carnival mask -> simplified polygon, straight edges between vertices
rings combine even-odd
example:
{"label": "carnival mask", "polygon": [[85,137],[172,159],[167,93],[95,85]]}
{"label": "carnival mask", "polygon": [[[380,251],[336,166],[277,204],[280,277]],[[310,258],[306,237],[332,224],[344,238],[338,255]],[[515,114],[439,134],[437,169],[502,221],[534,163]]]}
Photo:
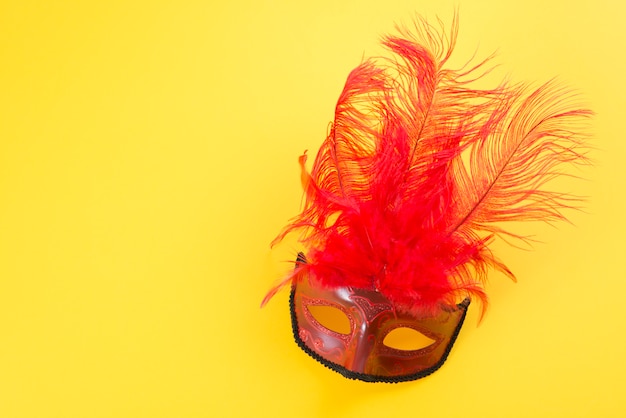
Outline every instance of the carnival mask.
{"label": "carnival mask", "polygon": [[[321,363],[349,378],[373,382],[398,382],[417,379],[435,371],[443,364],[461,328],[470,302],[469,298],[458,304],[442,310],[433,317],[417,317],[396,310],[388,299],[378,292],[369,290],[344,287],[325,289],[317,282],[306,277],[292,284],[290,303],[293,332],[298,345],[306,352]],[[403,334],[405,347],[401,348],[388,344],[388,337],[395,331],[408,329],[414,332]],[[348,322],[343,326],[331,315],[316,317],[314,309],[319,307],[336,311],[334,315],[342,315]],[[305,257],[301,255],[299,259],[302,263]]]}
{"label": "carnival mask", "polygon": [[[373,382],[397,382],[416,379],[432,373],[444,363],[463,323],[471,299],[478,301],[483,314],[488,299],[483,286],[489,269],[496,269],[514,279],[512,272],[491,252],[490,243],[499,236],[522,240],[524,236],[504,229],[502,222],[536,220],[549,222],[563,219],[562,209],[571,207],[571,197],[545,187],[566,164],[586,163],[584,142],[574,128],[592,112],[572,106],[571,94],[551,81],[531,91],[519,84],[482,89],[471,85],[484,71],[485,61],[454,70],[446,66],[458,34],[456,20],[449,35],[441,34],[425,21],[417,19],[412,30],[400,29],[400,35],[384,37],[383,44],[394,56],[365,61],[351,72],[335,109],[335,119],[309,173],[306,153],[299,158],[306,201],[302,212],[292,220],[274,242],[280,242],[287,233],[300,229],[306,259],[301,255],[293,272],[267,294],[264,304],[282,287],[291,283],[291,312],[294,334],[300,347],[320,362],[347,377]],[[397,329],[407,329],[424,336],[427,342],[423,347],[397,348],[387,341]],[[341,331],[315,317],[320,308],[335,310],[347,324]]]}

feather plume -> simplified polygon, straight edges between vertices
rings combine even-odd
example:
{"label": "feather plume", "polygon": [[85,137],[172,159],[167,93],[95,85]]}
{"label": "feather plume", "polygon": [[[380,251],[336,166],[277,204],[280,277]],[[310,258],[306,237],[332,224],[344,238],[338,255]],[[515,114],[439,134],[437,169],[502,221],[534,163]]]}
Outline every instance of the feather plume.
{"label": "feather plume", "polygon": [[452,305],[466,295],[477,297],[486,306],[487,298],[483,285],[488,269],[495,268],[515,279],[509,269],[492,254],[488,247],[494,237],[504,235],[525,238],[502,229],[501,222],[537,220],[550,222],[564,219],[562,210],[573,206],[573,197],[549,189],[545,185],[563,173],[563,164],[586,164],[584,137],[575,131],[592,112],[573,105],[573,95],[553,81],[532,90],[525,86],[504,83],[491,89],[475,89],[471,84],[488,71],[487,60],[455,70],[446,67],[455,44],[458,25],[455,17],[449,36],[418,17],[412,30],[400,27],[397,35],[384,37],[383,44],[392,54],[390,58],[364,61],[350,73],[335,109],[335,119],[309,173],[306,168],[307,152],[299,158],[306,200],[303,211],[288,224],[273,244],[294,230],[301,230],[308,261],[267,294],[263,304],[280,288],[306,272],[326,287],[348,286],[379,290],[400,309],[416,314],[434,314],[445,305]]}

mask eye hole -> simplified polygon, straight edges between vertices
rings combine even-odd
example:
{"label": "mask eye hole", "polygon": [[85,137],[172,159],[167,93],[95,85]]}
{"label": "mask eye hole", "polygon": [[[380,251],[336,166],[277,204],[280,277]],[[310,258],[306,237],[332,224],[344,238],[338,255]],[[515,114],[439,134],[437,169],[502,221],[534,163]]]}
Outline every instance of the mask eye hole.
{"label": "mask eye hole", "polygon": [[350,321],[346,314],[341,310],[335,307],[326,305],[310,305],[306,307],[313,317],[319,324],[328,329],[337,333],[347,335],[351,334],[351,326]]}
{"label": "mask eye hole", "polygon": [[410,351],[422,349],[427,347],[434,343],[435,341],[415,329],[406,327],[399,327],[394,329],[385,336],[383,343],[386,346],[397,350]]}

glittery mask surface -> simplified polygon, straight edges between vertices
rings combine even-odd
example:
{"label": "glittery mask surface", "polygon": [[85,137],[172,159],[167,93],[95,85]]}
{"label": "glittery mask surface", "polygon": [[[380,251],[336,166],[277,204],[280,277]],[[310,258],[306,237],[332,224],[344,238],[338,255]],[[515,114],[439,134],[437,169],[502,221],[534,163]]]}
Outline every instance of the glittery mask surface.
{"label": "glittery mask surface", "polygon": [[[344,287],[333,289],[323,289],[308,277],[304,277],[292,286],[291,299],[291,311],[294,334],[297,342],[302,349],[321,363],[347,377],[372,382],[397,382],[413,380],[426,376],[438,369],[446,359],[462,326],[470,300],[466,299],[458,305],[443,309],[436,316],[419,318],[396,310],[390,302],[377,291]],[[401,349],[388,345],[387,338],[393,331],[411,329],[431,343],[417,349]],[[345,316],[350,326],[343,329],[334,324],[318,320],[314,313],[319,307],[335,310],[337,314]]]}

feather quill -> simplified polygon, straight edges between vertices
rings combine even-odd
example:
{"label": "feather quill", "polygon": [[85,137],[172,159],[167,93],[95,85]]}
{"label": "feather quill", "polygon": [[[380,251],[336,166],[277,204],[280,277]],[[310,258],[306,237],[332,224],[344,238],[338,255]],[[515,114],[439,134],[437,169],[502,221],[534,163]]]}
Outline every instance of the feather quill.
{"label": "feather quill", "polygon": [[587,164],[586,149],[582,135],[575,131],[592,112],[573,105],[573,95],[552,80],[532,91],[527,86],[503,83],[491,89],[475,89],[471,84],[488,71],[487,60],[455,70],[446,67],[455,43],[459,25],[455,17],[449,35],[418,17],[412,30],[399,27],[399,34],[385,37],[382,44],[393,54],[390,58],[364,61],[350,73],[336,106],[334,121],[309,173],[306,168],[307,152],[299,158],[306,200],[302,212],[291,221],[274,241],[273,245],[295,230],[301,230],[308,261],[304,263],[264,297],[263,305],[283,286],[307,273],[323,287],[349,286],[380,291],[401,310],[422,315],[430,315],[468,295],[477,297],[486,308],[487,298],[483,285],[489,268],[495,268],[515,279],[509,269],[492,254],[488,247],[494,237],[505,235],[523,238],[502,228],[501,222],[537,220],[550,222],[564,219],[563,210],[573,206],[572,197],[546,188],[547,183],[562,174],[564,164]]}

